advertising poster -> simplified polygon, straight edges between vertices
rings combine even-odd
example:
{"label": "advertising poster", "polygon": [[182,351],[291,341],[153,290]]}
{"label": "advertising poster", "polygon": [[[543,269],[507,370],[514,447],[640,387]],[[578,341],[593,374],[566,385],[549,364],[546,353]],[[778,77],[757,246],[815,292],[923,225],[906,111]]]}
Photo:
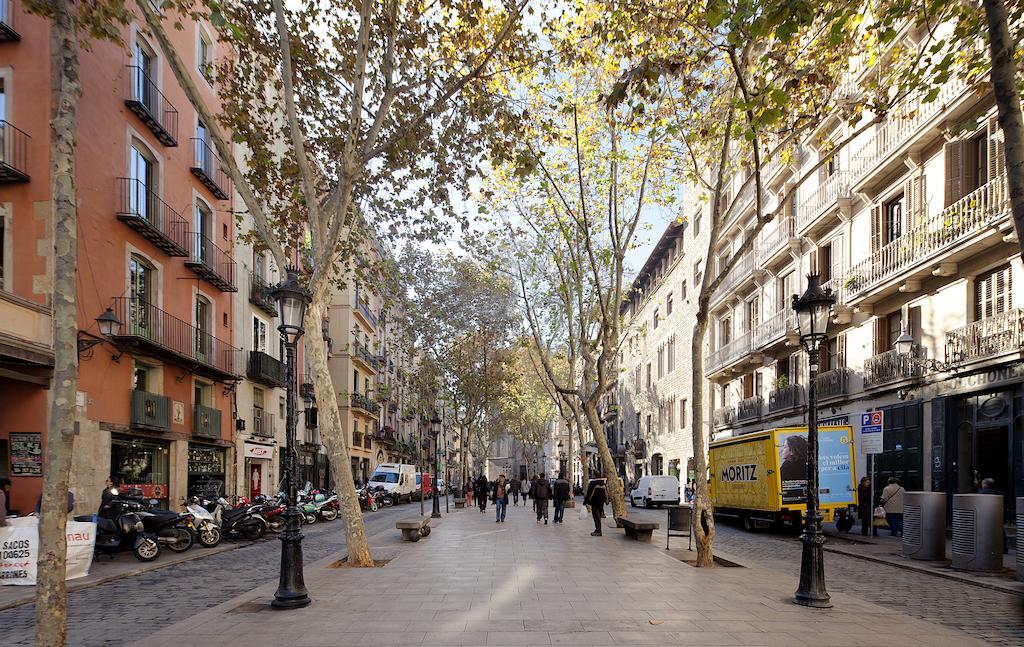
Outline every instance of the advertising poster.
{"label": "advertising poster", "polygon": [[41,433],[13,433],[9,434],[10,442],[10,464],[11,476],[42,476],[42,465],[43,453]]}
{"label": "advertising poster", "polygon": [[[38,517],[23,517],[9,520],[9,525],[0,528],[0,585],[36,585],[37,560],[39,551]],[[67,580],[88,576],[94,553],[96,524],[92,522],[68,522],[66,527],[67,547]]]}
{"label": "advertising poster", "polygon": [[[819,500],[821,504],[853,502],[850,453],[851,433],[848,428],[838,429],[819,429],[818,439],[819,475]],[[806,431],[778,434],[778,445],[782,501],[783,505],[806,504],[806,470],[808,451]]]}

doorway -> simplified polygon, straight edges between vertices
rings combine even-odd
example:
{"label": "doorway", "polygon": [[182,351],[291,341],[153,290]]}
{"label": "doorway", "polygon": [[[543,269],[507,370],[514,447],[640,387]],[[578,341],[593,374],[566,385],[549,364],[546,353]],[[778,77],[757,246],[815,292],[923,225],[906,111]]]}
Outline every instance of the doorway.
{"label": "doorway", "polygon": [[1005,491],[1009,480],[1007,454],[1009,447],[1009,428],[1005,425],[989,427],[981,427],[976,432],[972,458],[973,474],[973,483],[975,491],[981,487],[982,480],[989,478],[994,479],[998,489]]}

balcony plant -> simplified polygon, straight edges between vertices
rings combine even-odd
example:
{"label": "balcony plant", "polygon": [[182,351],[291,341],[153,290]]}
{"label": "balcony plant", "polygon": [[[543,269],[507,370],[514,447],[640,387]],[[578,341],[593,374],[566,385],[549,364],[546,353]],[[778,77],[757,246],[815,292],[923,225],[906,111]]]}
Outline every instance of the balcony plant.
{"label": "balcony plant", "polygon": [[785,375],[781,375],[773,380],[771,384],[773,390],[780,390],[789,386],[789,378]]}

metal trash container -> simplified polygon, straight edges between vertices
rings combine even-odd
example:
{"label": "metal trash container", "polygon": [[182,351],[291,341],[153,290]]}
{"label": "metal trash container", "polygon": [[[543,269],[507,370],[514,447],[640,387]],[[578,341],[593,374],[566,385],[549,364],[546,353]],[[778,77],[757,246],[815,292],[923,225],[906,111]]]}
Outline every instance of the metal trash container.
{"label": "metal trash container", "polygon": [[903,528],[902,551],[903,555],[913,559],[938,561],[945,559],[946,519],[946,494],[942,492],[906,492],[904,496],[903,511]]}
{"label": "metal trash container", "polygon": [[1018,497],[1016,501],[1016,575],[1018,580],[1024,581],[1024,497]]}
{"label": "metal trash container", "polygon": [[975,571],[997,571],[1003,569],[1003,497],[989,494],[955,494],[952,513],[953,536],[952,545],[952,568]]}
{"label": "metal trash container", "polygon": [[[689,540],[688,549],[692,549],[692,532],[693,510],[692,505],[670,505],[666,507],[668,512],[666,549],[669,549],[669,544],[671,536],[682,537],[687,537]],[[673,536],[673,532],[678,533]]]}

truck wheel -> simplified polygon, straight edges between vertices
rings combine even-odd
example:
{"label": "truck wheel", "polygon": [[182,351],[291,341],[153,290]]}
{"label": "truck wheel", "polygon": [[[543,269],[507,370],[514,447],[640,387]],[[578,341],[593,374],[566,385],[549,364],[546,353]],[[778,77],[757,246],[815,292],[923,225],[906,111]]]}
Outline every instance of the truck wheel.
{"label": "truck wheel", "polygon": [[652,504],[650,500],[649,500],[645,497],[643,500],[644,508],[646,509],[650,509],[652,508]]}
{"label": "truck wheel", "polygon": [[756,525],[751,517],[747,514],[742,514],[741,519],[742,526],[746,532],[752,532],[756,530]]}

